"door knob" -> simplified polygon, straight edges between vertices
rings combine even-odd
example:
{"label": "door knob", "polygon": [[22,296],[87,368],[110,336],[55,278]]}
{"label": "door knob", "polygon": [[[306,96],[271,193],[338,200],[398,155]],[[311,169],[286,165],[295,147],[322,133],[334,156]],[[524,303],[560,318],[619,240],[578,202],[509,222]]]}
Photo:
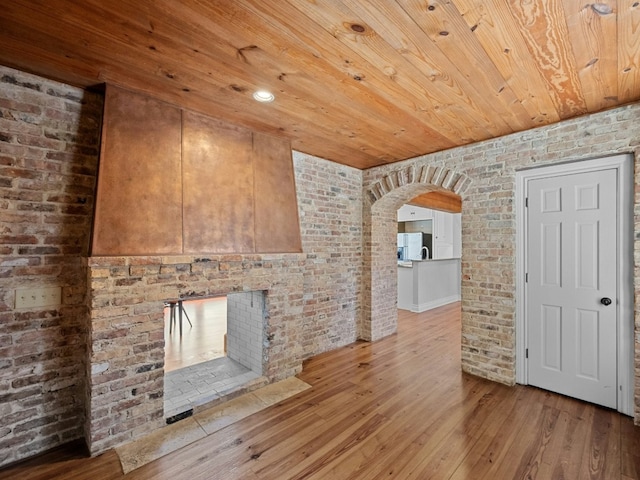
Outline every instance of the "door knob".
{"label": "door knob", "polygon": [[603,297],[600,301],[600,303],[606,306],[610,305],[612,302],[612,300],[611,299],[607,297]]}

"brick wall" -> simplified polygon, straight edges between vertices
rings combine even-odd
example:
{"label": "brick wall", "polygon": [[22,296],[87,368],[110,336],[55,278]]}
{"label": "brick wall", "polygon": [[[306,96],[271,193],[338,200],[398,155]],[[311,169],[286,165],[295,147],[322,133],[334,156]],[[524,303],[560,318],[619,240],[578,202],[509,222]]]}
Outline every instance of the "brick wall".
{"label": "brick wall", "polygon": [[[365,215],[365,284],[370,283],[372,292],[388,289],[393,282],[395,257],[379,245],[391,241],[391,230],[395,228],[389,217],[398,205],[429,188],[429,184],[436,183],[446,189],[459,192],[463,195],[462,228],[462,361],[464,371],[507,384],[515,383],[515,216],[514,205],[516,169],[621,153],[635,153],[637,166],[640,153],[640,105],[636,104],[468,146],[419,157],[391,165],[364,171],[365,207],[372,215]],[[635,252],[636,396],[636,420],[640,419],[640,316],[640,174],[636,167],[635,178]],[[372,331],[389,320],[365,302],[365,318],[370,318]]]}
{"label": "brick wall", "polygon": [[227,356],[248,368],[258,375],[262,375],[267,362],[263,361],[263,347],[264,341],[269,335],[264,331],[268,329],[267,311],[263,291],[248,292],[234,293],[227,295]]}
{"label": "brick wall", "polygon": [[361,305],[362,243],[362,171],[294,151],[294,165],[303,252],[306,256],[304,280],[304,306],[301,339],[304,357],[309,357],[353,342],[362,335],[360,328]]}
{"label": "brick wall", "polygon": [[[82,436],[84,413],[84,365],[87,329],[85,300],[86,277],[83,259],[87,254],[92,211],[102,105],[100,96],[0,66],[0,465],[20,459]],[[15,309],[14,289],[59,285],[62,289],[62,304],[46,308]]]}

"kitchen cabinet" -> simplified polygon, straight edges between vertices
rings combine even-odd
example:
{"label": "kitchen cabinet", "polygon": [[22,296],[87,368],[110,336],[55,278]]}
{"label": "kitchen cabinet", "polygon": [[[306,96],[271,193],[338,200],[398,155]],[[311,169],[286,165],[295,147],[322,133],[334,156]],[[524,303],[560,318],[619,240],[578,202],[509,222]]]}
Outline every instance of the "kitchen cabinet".
{"label": "kitchen cabinet", "polygon": [[[398,211],[398,222],[406,222],[428,220],[432,220],[431,225],[431,231],[427,232],[421,229],[425,233],[432,233],[432,246],[431,259],[461,258],[461,213],[451,213],[420,207],[409,205],[403,205]],[[405,230],[410,231],[407,226],[413,224],[405,224]]]}
{"label": "kitchen cabinet", "polygon": [[434,211],[433,240],[433,258],[438,259],[453,258],[454,248],[453,214],[439,211]]}
{"label": "kitchen cabinet", "polygon": [[397,218],[398,222],[412,221],[416,221],[429,220],[433,218],[433,210],[427,208],[410,205],[406,204],[408,205],[404,205],[398,209]]}
{"label": "kitchen cabinet", "polygon": [[453,258],[461,258],[461,250],[462,246],[461,237],[461,215],[462,214],[458,213],[453,214]]}
{"label": "kitchen cabinet", "polygon": [[398,281],[397,285],[398,293],[397,308],[416,312],[421,312],[460,300],[461,290],[461,279],[460,260],[456,258],[451,259],[404,262],[398,264]]}
{"label": "kitchen cabinet", "polygon": [[433,211],[434,218],[433,235],[433,247],[434,251],[433,258],[436,259],[457,258],[461,258],[461,213],[454,214],[440,211]]}

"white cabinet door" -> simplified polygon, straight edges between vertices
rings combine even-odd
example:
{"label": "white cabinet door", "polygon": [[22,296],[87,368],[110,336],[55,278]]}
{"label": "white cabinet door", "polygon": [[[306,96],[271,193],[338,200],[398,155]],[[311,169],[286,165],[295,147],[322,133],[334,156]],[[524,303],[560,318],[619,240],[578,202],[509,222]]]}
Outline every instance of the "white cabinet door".
{"label": "white cabinet door", "polygon": [[453,258],[461,258],[462,247],[461,242],[461,213],[452,214],[453,220]]}
{"label": "white cabinet door", "polygon": [[397,221],[399,222],[428,220],[433,218],[433,214],[431,209],[409,205],[403,205],[398,211]]}
{"label": "white cabinet door", "polygon": [[434,251],[433,254],[433,259],[453,258],[454,254],[453,225],[453,214],[439,211],[433,211],[434,219],[433,246]]}

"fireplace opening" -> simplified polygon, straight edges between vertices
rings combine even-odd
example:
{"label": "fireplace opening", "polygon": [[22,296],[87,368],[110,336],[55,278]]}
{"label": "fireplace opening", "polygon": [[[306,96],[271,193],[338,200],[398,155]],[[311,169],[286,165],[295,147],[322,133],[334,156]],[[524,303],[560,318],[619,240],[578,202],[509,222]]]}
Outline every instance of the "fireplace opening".
{"label": "fireplace opening", "polygon": [[[267,316],[264,290],[230,293],[224,296],[185,299],[172,305],[170,301],[165,302],[165,352],[164,409],[166,419],[179,418],[185,412],[215,404],[236,393],[266,380],[263,376],[263,369],[265,325]],[[182,335],[180,331],[180,313],[182,313]],[[172,323],[172,308],[174,319]]]}

